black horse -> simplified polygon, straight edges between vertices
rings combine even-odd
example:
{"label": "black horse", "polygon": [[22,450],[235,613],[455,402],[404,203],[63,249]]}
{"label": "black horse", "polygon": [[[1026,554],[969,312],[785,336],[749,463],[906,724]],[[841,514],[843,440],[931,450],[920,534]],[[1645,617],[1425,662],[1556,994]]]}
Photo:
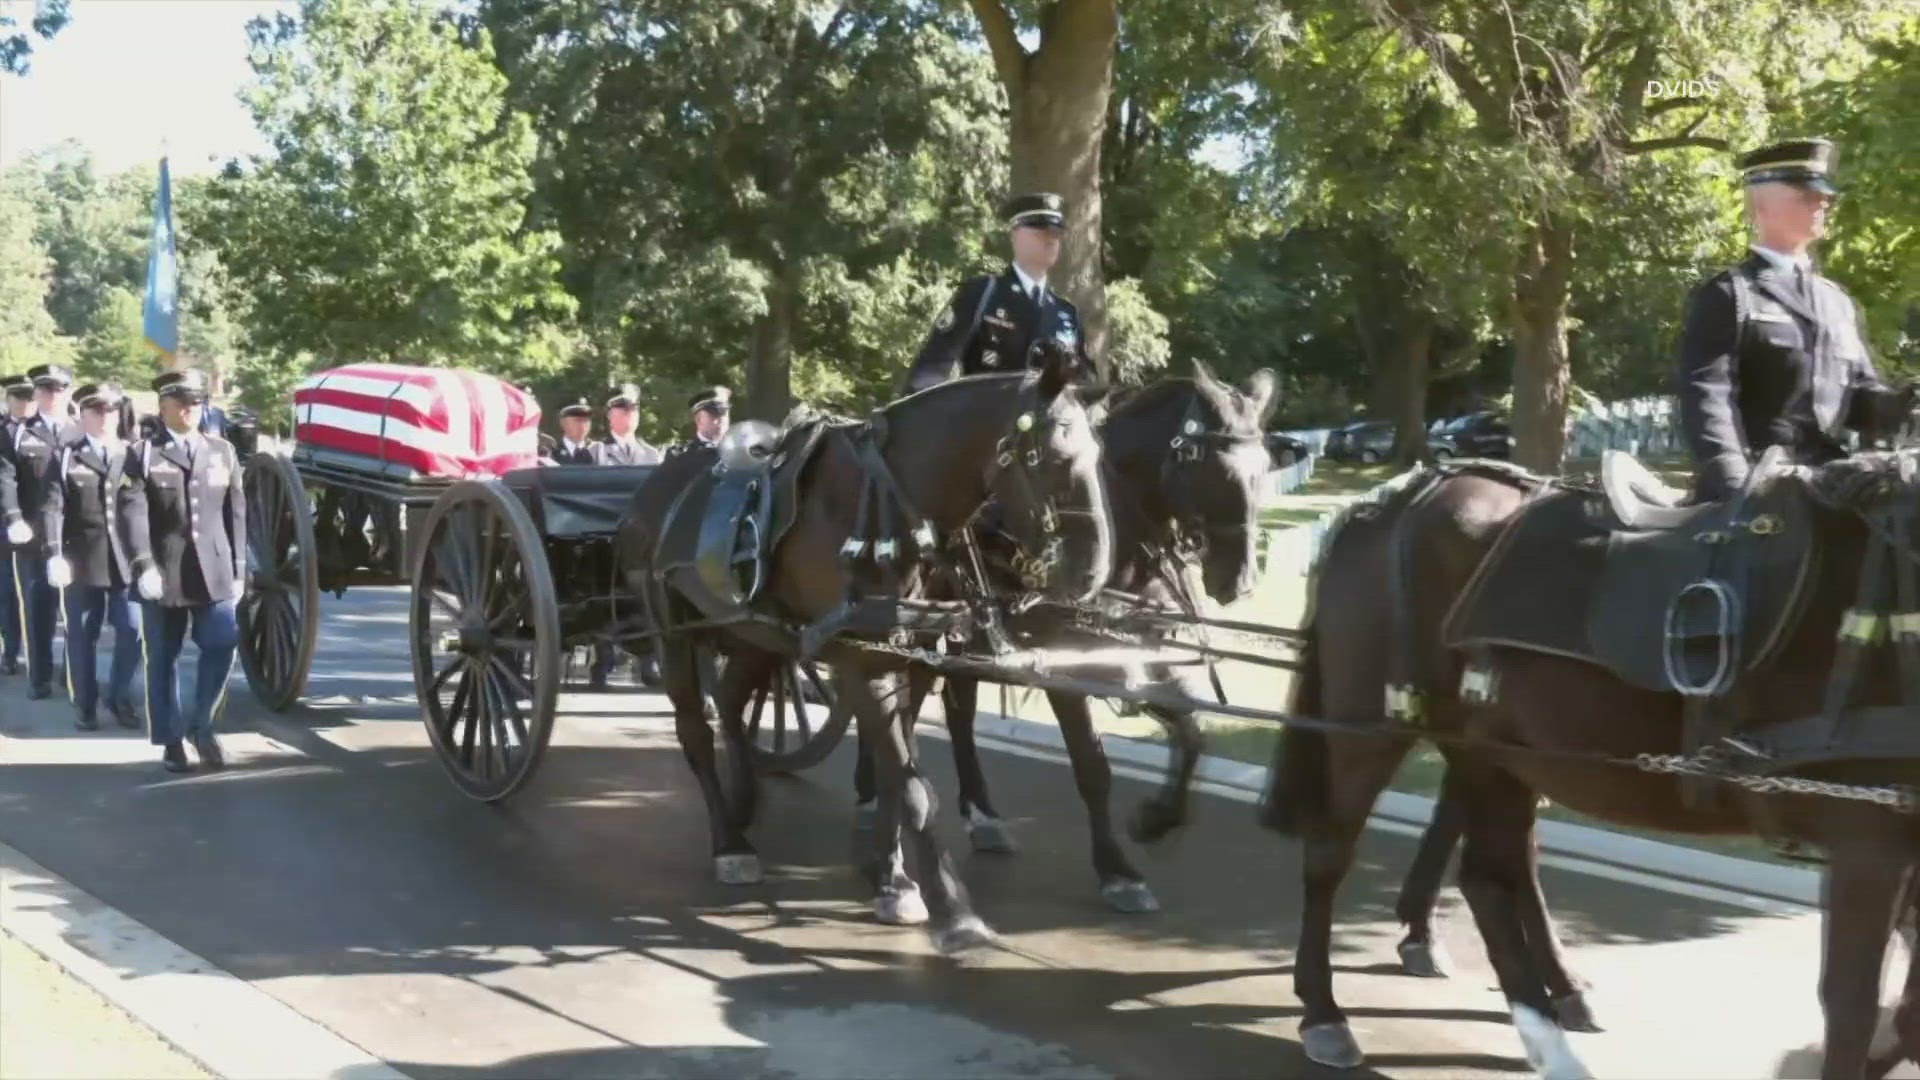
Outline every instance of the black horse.
{"label": "black horse", "polygon": [[[710,450],[669,458],[636,494],[621,527],[619,542],[624,578],[637,594],[657,597],[650,614],[660,637],[660,662],[680,741],[707,800],[716,873],[724,883],[759,881],[759,859],[746,835],[757,796],[742,713],[751,690],[767,683],[792,644],[770,644],[765,632],[769,622],[791,629],[822,625],[844,611],[851,598],[897,596],[907,602],[927,596],[938,575],[932,567],[940,539],[965,526],[990,499],[997,501],[1032,583],[1056,597],[1074,601],[1091,595],[1107,577],[1112,559],[1111,530],[1090,406],[1099,393],[1071,387],[1071,358],[1051,349],[1037,372],[962,378],[893,402],[867,424],[834,429],[799,468],[797,518],[768,556],[758,621],[677,631],[702,618],[687,590],[664,566],[660,541],[691,484],[705,483],[716,457]],[[975,915],[934,830],[935,795],[915,769],[897,722],[904,672],[915,664],[906,652],[877,652],[837,635],[827,638],[818,655],[832,667],[836,695],[854,712],[862,739],[877,747],[883,816],[902,819],[914,838],[938,947],[950,951],[991,941],[991,932]],[[918,905],[917,887],[894,850],[877,850],[865,869],[882,921],[896,922],[903,895]],[[883,534],[923,556],[918,561],[903,552],[893,573],[867,561],[843,558],[874,503]],[[723,785],[704,701],[698,656],[707,647],[727,658],[712,695],[731,758],[733,792]],[[937,632],[911,635],[922,648],[937,644]]]}
{"label": "black horse", "polygon": [[[1195,363],[1195,377],[1165,380],[1115,398],[1100,428],[1105,485],[1113,506],[1115,559],[1107,585],[1155,606],[1193,608],[1186,561],[1198,557],[1204,591],[1217,603],[1230,604],[1250,591],[1254,578],[1260,485],[1269,464],[1262,429],[1277,403],[1272,372],[1254,373],[1244,394],[1216,377],[1204,364]],[[1054,691],[1047,696],[1063,734],[1079,792],[1089,811],[1093,861],[1103,899],[1116,910],[1132,913],[1158,910],[1157,900],[1116,839],[1109,807],[1111,772],[1084,696]],[[958,775],[960,808],[975,850],[1010,852],[1016,847],[989,794],[973,733],[979,681],[949,674],[942,695]],[[1164,788],[1142,806],[1129,831],[1137,841],[1159,839],[1184,822],[1190,783],[1203,743],[1192,715],[1150,706],[1145,710],[1166,728],[1172,755]],[[875,801],[872,756],[863,742],[855,772],[863,820]],[[1019,629],[1052,646],[1074,645],[1071,630],[1054,625],[1022,624]],[[1171,679],[1173,670],[1163,664],[1150,666],[1149,678]],[[909,704],[916,707],[926,687],[920,683]]]}

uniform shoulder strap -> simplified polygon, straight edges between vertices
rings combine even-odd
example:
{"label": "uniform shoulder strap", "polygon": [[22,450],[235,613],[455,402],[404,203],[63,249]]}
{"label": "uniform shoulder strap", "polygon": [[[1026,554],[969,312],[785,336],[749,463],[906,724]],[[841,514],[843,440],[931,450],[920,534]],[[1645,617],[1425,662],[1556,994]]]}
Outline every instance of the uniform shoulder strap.
{"label": "uniform shoulder strap", "polygon": [[984,314],[996,291],[999,279],[998,275],[991,275],[986,278],[986,283],[970,321],[966,335],[960,339],[963,343],[970,342],[984,318]]}
{"label": "uniform shoulder strap", "polygon": [[1752,285],[1740,266],[1735,266],[1729,272],[1735,316],[1735,349],[1737,350],[1744,344],[1751,320],[1750,315],[1754,305],[1751,294]]}

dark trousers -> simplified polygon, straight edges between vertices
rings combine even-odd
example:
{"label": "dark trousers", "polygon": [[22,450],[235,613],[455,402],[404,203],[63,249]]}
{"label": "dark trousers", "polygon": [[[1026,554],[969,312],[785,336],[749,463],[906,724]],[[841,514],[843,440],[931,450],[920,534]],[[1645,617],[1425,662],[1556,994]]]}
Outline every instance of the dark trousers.
{"label": "dark trousers", "polygon": [[[212,732],[213,716],[223,701],[237,646],[236,600],[229,600],[189,607],[170,607],[151,602],[141,604],[146,651],[146,692],[150,742],[160,746],[200,732]],[[191,707],[183,711],[176,670],[189,629],[198,654]]]}
{"label": "dark trousers", "polygon": [[8,661],[17,661],[21,654],[21,635],[22,629],[20,600],[15,584],[12,552],[0,549],[0,657]]}
{"label": "dark trousers", "polygon": [[142,641],[134,606],[127,588],[73,585],[64,590],[67,636],[67,666],[69,694],[81,713],[94,713],[101,699],[97,676],[97,645],[103,625],[110,625],[115,633],[106,698],[109,704],[132,701],[133,677],[142,655]]}
{"label": "dark trousers", "polygon": [[17,551],[13,557],[14,572],[25,636],[27,667],[30,682],[33,688],[51,688],[53,681],[53,642],[58,618],[59,590],[48,583],[46,577],[46,559]]}

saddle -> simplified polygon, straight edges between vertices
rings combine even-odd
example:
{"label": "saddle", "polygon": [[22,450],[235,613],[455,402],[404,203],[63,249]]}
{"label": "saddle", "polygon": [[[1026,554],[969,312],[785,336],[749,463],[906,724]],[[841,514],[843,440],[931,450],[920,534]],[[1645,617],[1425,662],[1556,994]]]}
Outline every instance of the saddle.
{"label": "saddle", "polygon": [[668,578],[709,619],[722,620],[735,617],[757,599],[767,579],[767,561],[798,516],[800,476],[829,431],[848,422],[821,418],[775,434],[768,428],[731,431],[712,468],[689,482],[675,498],[663,527],[656,561],[657,573]]}
{"label": "saddle", "polygon": [[1740,674],[1766,662],[1793,629],[1805,605],[1815,554],[1812,503],[1801,474],[1789,465],[1785,451],[1775,447],[1761,458],[1745,491],[1718,501],[1686,506],[1632,457],[1615,452],[1603,460],[1601,490],[1560,485],[1529,505],[1509,524],[1448,616],[1445,632],[1450,647],[1501,645],[1571,657],[1604,667],[1624,681],[1645,689],[1711,699],[1731,691]]}

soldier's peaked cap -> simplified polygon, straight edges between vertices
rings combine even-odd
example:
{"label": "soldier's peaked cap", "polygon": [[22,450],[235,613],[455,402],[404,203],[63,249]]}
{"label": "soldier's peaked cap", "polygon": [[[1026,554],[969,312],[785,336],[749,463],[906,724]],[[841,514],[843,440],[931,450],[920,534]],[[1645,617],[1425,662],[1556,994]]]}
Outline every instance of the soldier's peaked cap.
{"label": "soldier's peaked cap", "polygon": [[1808,187],[1829,194],[1836,194],[1838,190],[1831,176],[1837,152],[1832,141],[1820,138],[1784,141],[1752,151],[1738,159],[1745,185],[1775,182],[1788,183]]}
{"label": "soldier's peaked cap", "polygon": [[151,388],[158,396],[183,398],[193,402],[204,401],[208,392],[208,382],[204,372],[194,369],[184,369],[162,373],[152,381]]}
{"label": "soldier's peaked cap", "polygon": [[72,383],[72,372],[64,365],[49,363],[35,366],[29,369],[27,376],[35,386],[66,387]]}
{"label": "soldier's peaked cap", "polygon": [[729,410],[732,391],[727,387],[715,385],[703,388],[693,394],[689,400],[689,408],[696,411],[704,409],[723,414]]}
{"label": "soldier's peaked cap", "polygon": [[591,409],[584,398],[564,406],[559,410],[559,416],[563,418],[570,417],[591,417]]}
{"label": "soldier's peaked cap", "polygon": [[1008,227],[1064,228],[1064,201],[1058,194],[1041,192],[1017,195],[1007,200],[1002,209],[1002,216],[1006,219]]}
{"label": "soldier's peaked cap", "polygon": [[32,382],[30,378],[24,374],[13,374],[0,377],[0,389],[4,389],[7,393],[18,396],[31,394]]}
{"label": "soldier's peaked cap", "polygon": [[640,399],[640,390],[636,383],[628,382],[614,387],[611,394],[606,403],[608,408],[622,408],[636,406]]}
{"label": "soldier's peaked cap", "polygon": [[117,408],[124,395],[117,385],[110,383],[96,384],[90,383],[79,387],[74,394],[74,401],[82,409],[95,408],[111,410]]}

